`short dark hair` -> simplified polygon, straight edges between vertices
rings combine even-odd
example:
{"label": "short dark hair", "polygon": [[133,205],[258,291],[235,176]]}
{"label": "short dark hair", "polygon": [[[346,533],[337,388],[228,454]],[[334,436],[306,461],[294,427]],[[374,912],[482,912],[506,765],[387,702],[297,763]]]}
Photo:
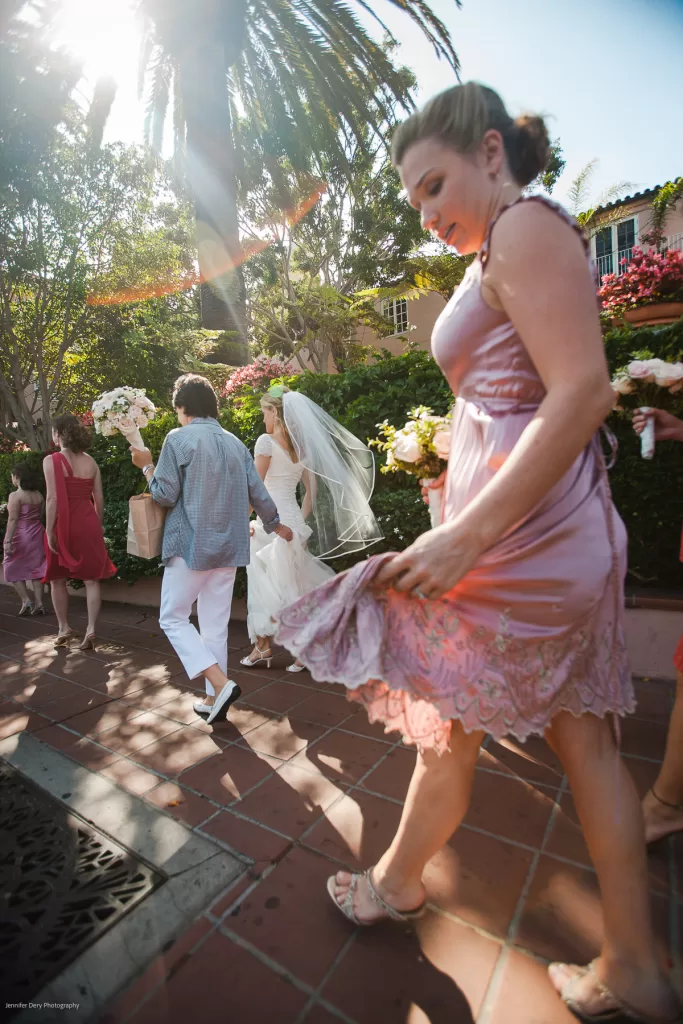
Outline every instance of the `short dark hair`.
{"label": "short dark hair", "polygon": [[65,447],[76,454],[86,451],[91,441],[91,431],[73,414],[63,414],[55,419],[52,423],[52,429],[56,431]]}
{"label": "short dark hair", "polygon": [[198,374],[189,373],[182,376],[175,382],[172,401],[175,409],[183,409],[186,415],[191,417],[212,418],[218,418],[218,404],[216,394],[212,385],[208,379]]}
{"label": "short dark hair", "polygon": [[13,466],[11,470],[11,474],[18,479],[20,488],[27,491],[39,491],[43,485],[43,478],[41,473],[26,462],[22,461]]}

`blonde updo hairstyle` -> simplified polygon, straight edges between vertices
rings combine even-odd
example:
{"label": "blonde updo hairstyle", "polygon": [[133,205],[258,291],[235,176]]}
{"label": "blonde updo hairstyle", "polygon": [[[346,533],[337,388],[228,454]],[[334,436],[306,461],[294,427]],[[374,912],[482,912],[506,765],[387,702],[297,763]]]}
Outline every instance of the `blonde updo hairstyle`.
{"label": "blonde updo hairstyle", "polygon": [[290,434],[285,424],[283,409],[283,396],[291,390],[287,387],[283,385],[278,387],[279,394],[275,395],[269,391],[261,397],[260,404],[262,408],[269,408],[273,410],[282,428],[284,435],[290,454],[296,459],[296,451]]}
{"label": "blonde updo hairstyle", "polygon": [[550,141],[543,118],[537,115],[525,114],[515,119],[510,117],[500,97],[494,90],[475,82],[455,86],[439,94],[398,126],[392,139],[391,158],[394,166],[400,166],[408,149],[418,142],[432,138],[464,154],[476,152],[487,130],[497,130],[501,135],[511,173],[520,188],[530,184],[547,166],[550,154]]}

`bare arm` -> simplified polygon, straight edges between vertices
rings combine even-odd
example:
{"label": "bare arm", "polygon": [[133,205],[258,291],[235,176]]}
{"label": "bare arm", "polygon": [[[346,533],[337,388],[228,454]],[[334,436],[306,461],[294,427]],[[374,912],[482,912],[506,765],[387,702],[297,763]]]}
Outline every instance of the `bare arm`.
{"label": "bare arm", "polygon": [[305,521],[312,513],[313,498],[315,493],[315,479],[311,475],[307,469],[302,475],[302,481],[305,491],[304,499],[302,503],[302,516]]}
{"label": "bare arm", "polygon": [[256,455],[254,461],[257,473],[263,482],[265,480],[271,461],[271,457],[263,455]]}
{"label": "bare arm", "polygon": [[93,497],[96,510],[100,523],[103,524],[104,508],[103,488],[99,466],[96,466],[96,472],[93,485]]}
{"label": "bare arm", "polygon": [[21,508],[18,494],[14,491],[9,497],[7,502],[8,516],[8,523],[4,539],[4,549],[7,554],[11,553],[13,537],[19,520]]}
{"label": "bare arm", "polygon": [[280,521],[276,506],[264,485],[264,481],[270,462],[270,456],[256,456],[256,463],[246,449],[246,458],[247,480],[250,508],[254,509],[261,519],[266,533],[275,533],[282,539],[288,542],[293,539],[293,534],[291,529]]}
{"label": "bare arm", "polygon": [[52,457],[48,455],[43,462],[43,468],[46,485],[46,531],[48,540],[48,544],[51,550],[56,551],[55,532],[57,513],[57,499],[55,487],[54,467]]}
{"label": "bare arm", "polygon": [[[271,457],[263,455],[256,455],[254,458],[254,462],[256,470],[262,481],[264,482],[270,465]],[[252,505],[250,503],[249,512],[250,516],[254,510]],[[251,530],[253,535],[253,524]]]}
{"label": "bare arm", "polygon": [[600,330],[594,284],[581,241],[561,219],[546,208],[532,203],[515,207],[502,217],[494,232],[491,253],[484,280],[483,293],[489,303],[503,308],[516,328],[546,388],[546,397],[498,472],[457,518],[426,534],[388,565],[377,580],[385,584],[400,578],[396,588],[406,590],[418,587],[428,596],[439,596],[452,588],[472,566],[477,558],[531,511],[569,469],[614,405]]}

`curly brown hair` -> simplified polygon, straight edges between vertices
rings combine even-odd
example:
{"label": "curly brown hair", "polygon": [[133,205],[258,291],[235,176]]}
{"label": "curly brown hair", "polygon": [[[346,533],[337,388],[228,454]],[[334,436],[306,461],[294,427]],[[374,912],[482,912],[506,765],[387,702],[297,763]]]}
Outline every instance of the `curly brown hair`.
{"label": "curly brown hair", "polygon": [[83,425],[75,415],[69,414],[63,414],[55,419],[52,423],[52,429],[59,435],[62,445],[77,454],[86,451],[91,442],[91,431]]}

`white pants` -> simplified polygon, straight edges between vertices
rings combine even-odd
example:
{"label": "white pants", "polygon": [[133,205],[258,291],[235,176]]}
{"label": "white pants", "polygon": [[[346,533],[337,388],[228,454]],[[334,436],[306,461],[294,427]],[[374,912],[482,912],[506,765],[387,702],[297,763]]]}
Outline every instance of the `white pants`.
{"label": "white pants", "polygon": [[[236,568],[221,568],[203,571],[191,570],[180,556],[176,556],[170,560],[164,571],[161,596],[160,625],[183,665],[190,679],[196,678],[212,665],[217,664],[227,674],[228,642],[228,630]],[[192,607],[196,600],[197,605],[199,632],[190,621]],[[206,680],[206,693],[214,696],[214,687]]]}

